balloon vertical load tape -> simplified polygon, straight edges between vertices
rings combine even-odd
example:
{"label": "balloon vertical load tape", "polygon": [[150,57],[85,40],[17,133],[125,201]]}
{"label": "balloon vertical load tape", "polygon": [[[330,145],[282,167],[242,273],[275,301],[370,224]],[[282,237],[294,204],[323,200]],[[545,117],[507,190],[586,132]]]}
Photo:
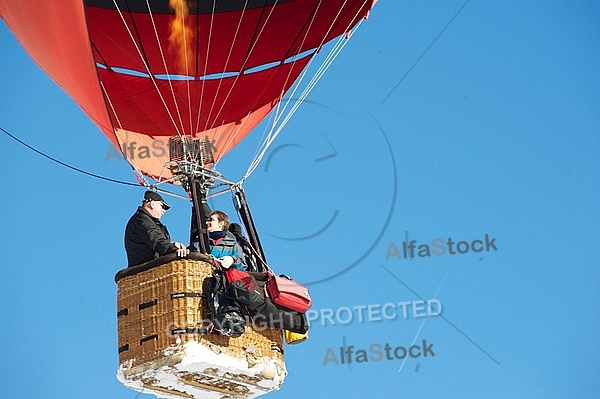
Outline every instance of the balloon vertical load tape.
{"label": "balloon vertical load tape", "polygon": [[281,329],[257,328],[250,323],[246,325],[244,334],[236,338],[206,333],[209,322],[207,302],[203,294],[204,279],[212,276],[213,266],[210,256],[191,253],[189,258],[183,259],[170,255],[133,267],[121,270],[115,277],[118,286],[117,305],[119,364],[118,379],[127,387],[163,398],[221,398],[225,396],[252,398],[279,389],[287,373],[283,356],[283,337]]}

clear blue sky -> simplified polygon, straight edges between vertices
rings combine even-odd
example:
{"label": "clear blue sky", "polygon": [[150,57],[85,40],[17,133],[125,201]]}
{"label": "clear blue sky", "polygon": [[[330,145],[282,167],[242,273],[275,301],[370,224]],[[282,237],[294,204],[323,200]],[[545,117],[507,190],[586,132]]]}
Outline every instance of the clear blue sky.
{"label": "clear blue sky", "polygon": [[[310,285],[316,312],[371,305],[375,320],[359,322],[357,312],[349,324],[313,323],[309,341],[285,351],[289,374],[281,390],[267,398],[393,397],[410,398],[595,398],[600,396],[597,337],[599,290],[600,64],[600,5],[594,1],[495,2],[471,1],[397,88],[391,91],[465,2],[381,0],[267,154],[265,161],[245,186],[271,265]],[[3,398],[136,398],[136,392],[123,388],[117,380],[116,289],[112,276],[126,264],[122,230],[145,190],[93,179],[52,163],[1,134],[3,183],[0,212],[0,245],[3,255],[0,284],[0,341],[3,349],[0,376]],[[4,24],[0,24],[0,126],[37,148],[79,168],[116,179],[134,181],[127,163],[108,157],[109,143],[72,100],[42,73],[21,48]],[[425,339],[436,355],[406,361],[385,359],[348,365],[327,361],[328,347],[339,356],[340,345],[367,350],[372,345],[409,346],[417,334],[416,344]],[[483,251],[404,259],[402,244],[406,240],[429,245],[437,238],[452,242],[482,240]],[[376,312],[386,305],[420,299],[438,299],[444,316],[416,317],[411,313],[389,321]],[[221,162],[224,175],[236,180],[244,173],[261,135],[260,129]],[[171,199],[173,207],[164,218],[174,238],[187,240],[190,208],[183,200]],[[212,204],[228,210],[227,197]],[[390,256],[393,242],[402,257]],[[485,248],[485,234],[496,247]]]}

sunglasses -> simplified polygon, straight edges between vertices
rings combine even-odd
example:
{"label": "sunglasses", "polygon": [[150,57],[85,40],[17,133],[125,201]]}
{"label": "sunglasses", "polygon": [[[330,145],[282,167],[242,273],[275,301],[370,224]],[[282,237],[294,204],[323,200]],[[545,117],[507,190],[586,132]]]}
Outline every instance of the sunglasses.
{"label": "sunglasses", "polygon": [[162,201],[154,200],[143,200],[144,203],[155,202],[159,202],[161,206],[165,211],[169,209],[170,208],[169,206],[164,204]]}

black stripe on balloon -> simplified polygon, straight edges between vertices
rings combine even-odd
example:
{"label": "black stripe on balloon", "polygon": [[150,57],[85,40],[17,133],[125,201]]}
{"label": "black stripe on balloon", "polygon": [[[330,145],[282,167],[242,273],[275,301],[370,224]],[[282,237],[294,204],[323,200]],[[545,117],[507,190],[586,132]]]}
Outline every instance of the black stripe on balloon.
{"label": "black stripe on balloon", "polygon": [[[213,8],[215,13],[226,12],[230,12],[269,7],[288,2],[293,0],[215,0],[217,5],[213,5],[213,1],[199,1],[198,7],[189,7],[191,14],[197,13],[200,14],[213,14]],[[85,5],[88,6],[113,10],[126,10],[137,13],[149,13],[146,2],[136,1],[132,2],[127,0],[85,0]],[[174,14],[173,10],[169,5],[169,1],[165,0],[158,3],[154,2],[151,6],[151,12],[154,14]]]}

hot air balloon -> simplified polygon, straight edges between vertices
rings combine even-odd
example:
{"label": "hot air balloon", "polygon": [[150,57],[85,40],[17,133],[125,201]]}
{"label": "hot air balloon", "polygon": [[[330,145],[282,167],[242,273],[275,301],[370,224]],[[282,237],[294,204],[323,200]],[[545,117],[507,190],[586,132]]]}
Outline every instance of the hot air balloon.
{"label": "hot air balloon", "polygon": [[[342,44],[360,21],[366,18],[375,0],[63,0],[0,0],[0,15],[35,62],[64,90],[68,93],[129,162],[142,184],[155,188],[165,183],[183,187],[192,202],[191,238],[200,241],[200,253],[184,260],[167,257],[118,272],[119,379],[127,386],[163,397],[254,397],[279,388],[286,374],[281,330],[269,328],[260,332],[246,326],[246,332],[239,338],[205,334],[198,327],[203,317],[203,284],[213,269],[204,221],[207,213],[202,204],[211,192],[234,191],[236,204],[254,252],[264,261],[265,257],[242,188],[242,182],[251,174],[282,126],[273,126],[257,156],[239,182],[228,181],[216,170],[218,162],[276,108],[277,121],[287,120],[282,111],[282,102],[324,46],[335,38]],[[294,104],[288,110],[288,116],[296,109]],[[320,78],[321,68],[314,74]]]}

